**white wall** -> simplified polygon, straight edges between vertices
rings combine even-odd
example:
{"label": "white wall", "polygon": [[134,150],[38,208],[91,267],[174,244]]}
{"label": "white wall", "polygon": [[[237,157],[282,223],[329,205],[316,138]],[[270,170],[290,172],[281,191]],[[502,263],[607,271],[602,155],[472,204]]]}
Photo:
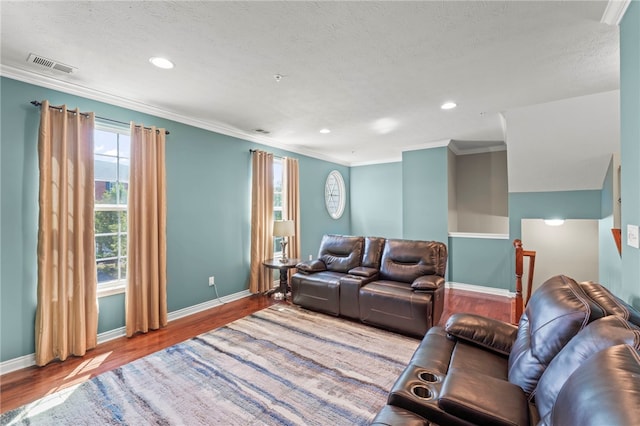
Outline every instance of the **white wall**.
{"label": "white wall", "polygon": [[509,192],[537,192],[583,190],[600,190],[612,153],[620,152],[620,92],[617,90],[513,109],[505,112],[508,158]]}
{"label": "white wall", "polygon": [[[599,233],[597,220],[566,220],[562,226],[547,226],[542,219],[522,219],[522,240],[524,249],[536,251],[536,255],[533,288],[534,290],[549,278],[555,275],[562,274],[569,276],[579,282],[590,280],[597,282],[599,277],[599,247],[598,243]],[[523,282],[523,290],[526,290],[528,264],[525,259]]]}

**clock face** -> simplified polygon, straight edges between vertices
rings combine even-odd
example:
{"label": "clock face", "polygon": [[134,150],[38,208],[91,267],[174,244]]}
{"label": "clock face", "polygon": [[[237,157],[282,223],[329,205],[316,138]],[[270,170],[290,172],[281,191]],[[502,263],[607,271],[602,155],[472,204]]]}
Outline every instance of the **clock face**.
{"label": "clock face", "polygon": [[344,211],[345,207],[346,193],[344,181],[339,171],[335,170],[330,172],[326,180],[325,187],[325,202],[328,213],[333,219],[337,219],[341,217]]}

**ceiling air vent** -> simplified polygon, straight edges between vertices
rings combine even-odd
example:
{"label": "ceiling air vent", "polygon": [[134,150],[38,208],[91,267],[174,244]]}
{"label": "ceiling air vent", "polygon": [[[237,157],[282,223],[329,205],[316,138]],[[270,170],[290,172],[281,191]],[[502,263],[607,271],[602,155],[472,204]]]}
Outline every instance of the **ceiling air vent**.
{"label": "ceiling air vent", "polygon": [[27,60],[28,63],[32,63],[44,68],[56,70],[67,74],[71,74],[77,70],[77,68],[70,66],[54,60],[37,55],[31,53]]}

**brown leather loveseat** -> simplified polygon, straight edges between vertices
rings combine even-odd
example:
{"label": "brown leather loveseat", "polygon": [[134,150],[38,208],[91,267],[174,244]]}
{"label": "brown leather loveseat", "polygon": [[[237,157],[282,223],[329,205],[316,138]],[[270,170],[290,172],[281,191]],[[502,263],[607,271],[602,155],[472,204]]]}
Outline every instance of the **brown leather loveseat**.
{"label": "brown leather loveseat", "polygon": [[440,242],[403,240],[353,236],[325,235],[322,239],[317,259],[300,263],[296,267],[298,272],[291,278],[292,302],[309,309],[360,320],[365,323],[402,333],[421,337],[440,319],[444,305],[444,288],[447,253],[446,245]]}
{"label": "brown leather loveseat", "polygon": [[600,285],[592,282],[578,283],[567,276],[556,276],[546,281],[532,296],[518,326],[471,314],[454,314],[443,327],[434,327],[427,333],[407,366],[390,391],[387,404],[373,421],[375,425],[515,425],[565,426],[578,425],[636,425],[640,416],[640,313]]}

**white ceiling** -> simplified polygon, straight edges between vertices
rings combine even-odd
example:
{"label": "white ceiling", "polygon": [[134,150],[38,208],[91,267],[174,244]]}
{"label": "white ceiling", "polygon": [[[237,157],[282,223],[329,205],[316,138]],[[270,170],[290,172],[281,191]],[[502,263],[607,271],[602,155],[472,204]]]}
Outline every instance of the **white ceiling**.
{"label": "white ceiling", "polygon": [[[56,88],[266,144],[351,165],[398,160],[403,149],[453,139],[468,149],[505,140],[504,118],[514,109],[619,89],[619,27],[600,22],[607,5],[607,1],[520,1],[306,2],[17,2],[1,1],[1,62],[3,75]],[[31,52],[78,68],[72,75],[45,70],[26,61]],[[157,70],[147,60],[152,56],[165,56],[177,64],[173,70]],[[560,144],[554,155],[572,159],[582,154]],[[528,163],[549,155],[544,151],[528,150]],[[450,100],[458,103],[456,110],[442,111],[439,105]],[[256,133],[255,128],[270,131],[268,137]],[[331,134],[319,134],[321,128],[331,128]],[[278,83],[274,74],[284,75]]]}

